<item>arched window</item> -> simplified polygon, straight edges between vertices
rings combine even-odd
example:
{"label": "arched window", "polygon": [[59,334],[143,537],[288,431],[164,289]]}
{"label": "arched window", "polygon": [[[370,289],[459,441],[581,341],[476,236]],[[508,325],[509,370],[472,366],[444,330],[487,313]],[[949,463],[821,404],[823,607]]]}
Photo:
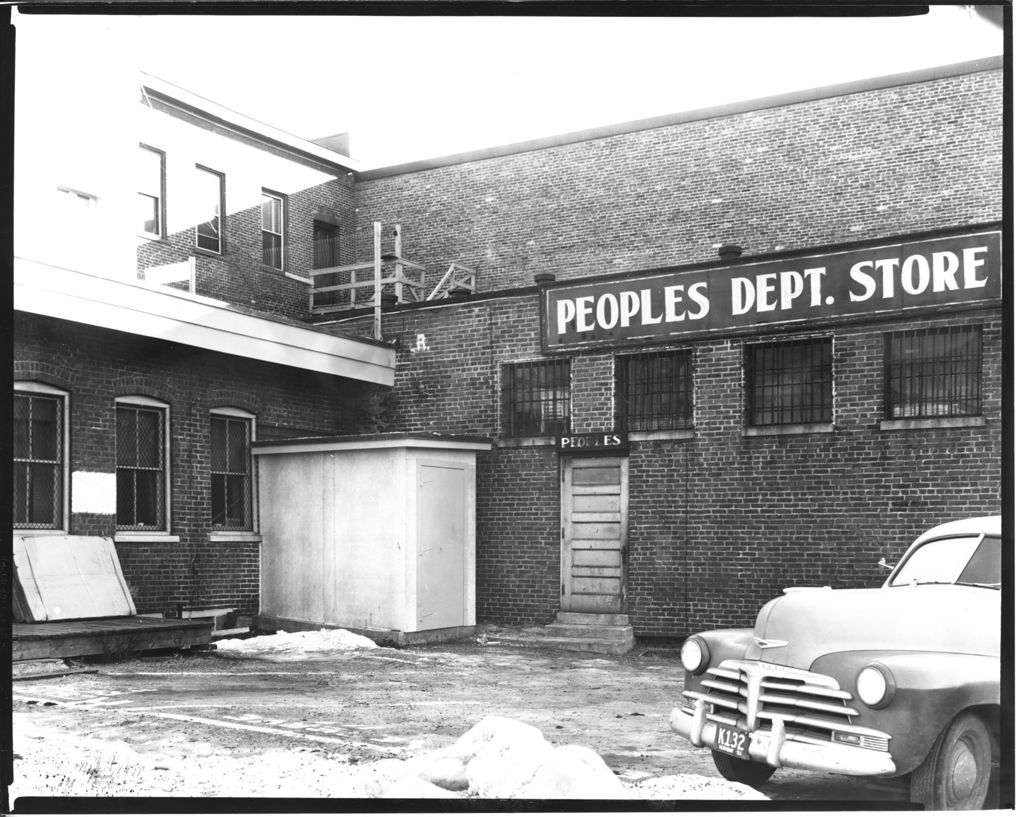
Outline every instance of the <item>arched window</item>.
{"label": "arched window", "polygon": [[116,397],[116,528],[121,531],[142,531],[169,532],[170,481],[169,476],[169,405],[143,396]]}
{"label": "arched window", "polygon": [[13,524],[15,530],[68,531],[68,424],[69,396],[67,392],[33,381],[14,382],[13,429]]}
{"label": "arched window", "polygon": [[251,446],[255,428],[255,416],[249,412],[225,407],[211,410],[210,421],[211,473],[211,524],[214,531],[253,531],[253,502],[254,492]]}

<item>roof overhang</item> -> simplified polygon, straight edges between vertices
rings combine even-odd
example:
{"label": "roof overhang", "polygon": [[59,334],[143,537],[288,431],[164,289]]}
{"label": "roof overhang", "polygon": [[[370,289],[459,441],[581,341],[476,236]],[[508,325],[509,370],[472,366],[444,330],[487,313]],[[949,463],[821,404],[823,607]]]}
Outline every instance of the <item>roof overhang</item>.
{"label": "roof overhang", "polygon": [[275,143],[291,151],[300,153],[342,170],[355,172],[360,169],[359,162],[347,156],[244,115],[152,75],[142,72],[140,84],[148,96],[155,96],[181,110],[206,120],[213,124],[252,135],[261,140]]}
{"label": "roof overhang", "polygon": [[153,338],[260,361],[387,386],[394,384],[395,351],[382,343],[341,336],[240,311],[220,301],[157,285],[98,276],[18,258],[14,261],[14,306],[15,310]]}

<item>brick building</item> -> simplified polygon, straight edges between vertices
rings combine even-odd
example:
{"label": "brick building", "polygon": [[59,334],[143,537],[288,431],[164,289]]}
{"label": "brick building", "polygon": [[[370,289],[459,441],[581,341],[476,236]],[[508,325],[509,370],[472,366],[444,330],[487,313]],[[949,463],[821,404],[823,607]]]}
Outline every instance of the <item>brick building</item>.
{"label": "brick building", "polygon": [[250,450],[255,440],[343,434],[374,427],[374,390],[393,383],[394,350],[370,338],[327,332],[299,319],[309,312],[309,280],[293,271],[312,267],[315,228],[330,236],[353,212],[352,160],[239,116],[150,77],[139,84],[111,83],[116,92],[102,98],[94,87],[78,89],[92,116],[121,123],[129,107],[131,130],[112,139],[86,133],[78,150],[59,154],[31,137],[36,109],[20,111],[18,201],[33,201],[38,209],[20,212],[57,212],[75,240],[53,241],[50,224],[23,217],[16,223],[14,285],[14,524],[16,533],[112,537],[131,596],[140,612],[174,612],[177,606],[228,608],[255,614],[259,603],[260,548],[258,472]]}
{"label": "brick building", "polygon": [[[948,300],[852,313],[839,307],[744,322],[736,315],[671,335],[602,329],[592,317],[592,338],[561,343],[541,321],[557,322],[556,304],[577,282],[596,308],[603,292],[640,291],[658,273],[671,283],[747,270],[779,273],[827,265],[830,279],[845,268],[840,261],[930,254],[929,238],[994,235],[988,272],[999,279],[998,239],[1002,202],[1002,62],[988,61],[734,105],[443,159],[365,172],[356,177],[361,231],[373,221],[403,224],[403,254],[441,272],[452,259],[478,271],[477,293],[463,303],[402,305],[384,316],[383,331],[398,353],[390,420],[395,428],[489,436],[496,449],[480,456],[478,503],[478,616],[485,621],[547,623],[562,609],[599,609],[626,612],[637,636],[675,636],[712,626],[746,626],[764,601],[792,585],[866,586],[880,583],[879,558],[894,559],[917,532],[941,520],[1000,509],[1001,298],[948,291]],[[578,450],[558,451],[559,436],[623,433],[628,446],[609,452],[620,483],[625,500],[581,519],[605,519],[584,533],[620,539],[613,545],[583,537],[582,547],[602,551],[574,557],[562,478]],[[585,598],[571,598],[572,558],[581,559]],[[328,325],[365,332],[368,318],[340,318]],[[824,379],[816,390],[808,383],[817,353]],[[741,245],[741,257],[723,260],[720,248]],[[921,388],[943,392],[943,405],[924,399]],[[967,377],[973,397],[953,395]],[[544,272],[555,275],[555,284],[533,283]]]}
{"label": "brick building", "polygon": [[[143,211],[130,282],[94,272],[114,294],[86,313],[96,282],[82,271],[36,270],[25,252],[16,269],[16,396],[25,411],[64,412],[64,460],[26,463],[62,475],[63,516],[40,517],[42,528],[114,535],[128,580],[146,608],[207,600],[258,612],[259,508],[251,502],[258,469],[235,473],[212,453],[215,440],[309,437],[386,431],[484,436],[494,447],[476,457],[476,611],[479,622],[548,623],[561,611],[624,613],[638,636],[676,638],[707,627],[747,625],[763,601],[792,585],[864,586],[880,583],[879,558],[894,559],[916,532],[944,520],[1000,510],[1002,295],[1002,62],[990,60],[734,105],[366,172],[339,154],[268,129],[155,80],[144,82],[141,183],[126,188]],[[121,432],[155,418],[165,434],[163,521],[126,516],[140,497],[142,463],[120,461]],[[137,314],[217,324],[205,332],[179,331]],[[230,486],[238,484],[249,505],[228,525]],[[133,319],[108,316],[108,301],[130,303]],[[374,274],[383,275],[383,308],[374,308]],[[273,349],[249,348],[266,335]]]}

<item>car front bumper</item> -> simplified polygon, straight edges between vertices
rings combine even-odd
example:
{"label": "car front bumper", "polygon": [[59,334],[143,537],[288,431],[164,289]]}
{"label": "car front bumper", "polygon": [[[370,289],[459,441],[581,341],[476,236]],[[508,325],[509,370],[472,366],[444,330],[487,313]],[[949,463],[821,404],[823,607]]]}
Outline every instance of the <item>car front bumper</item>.
{"label": "car front bumper", "polygon": [[[890,754],[882,751],[838,744],[807,743],[787,738],[783,720],[774,720],[771,730],[761,729],[750,734],[749,750],[751,759],[775,767],[836,773],[853,776],[883,776],[895,773],[895,765]],[[718,726],[707,719],[703,701],[698,700],[692,713],[673,707],[670,716],[670,725],[673,731],[686,738],[696,747],[713,747]]]}

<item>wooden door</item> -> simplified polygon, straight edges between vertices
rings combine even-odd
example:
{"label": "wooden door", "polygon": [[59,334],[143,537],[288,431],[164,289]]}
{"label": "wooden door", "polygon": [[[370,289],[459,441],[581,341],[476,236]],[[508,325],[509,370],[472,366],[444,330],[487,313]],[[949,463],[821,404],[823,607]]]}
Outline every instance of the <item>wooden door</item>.
{"label": "wooden door", "polygon": [[566,458],[562,462],[562,610],[574,612],[616,613],[623,612],[625,574],[623,557],[627,539],[628,459],[622,457]]}

